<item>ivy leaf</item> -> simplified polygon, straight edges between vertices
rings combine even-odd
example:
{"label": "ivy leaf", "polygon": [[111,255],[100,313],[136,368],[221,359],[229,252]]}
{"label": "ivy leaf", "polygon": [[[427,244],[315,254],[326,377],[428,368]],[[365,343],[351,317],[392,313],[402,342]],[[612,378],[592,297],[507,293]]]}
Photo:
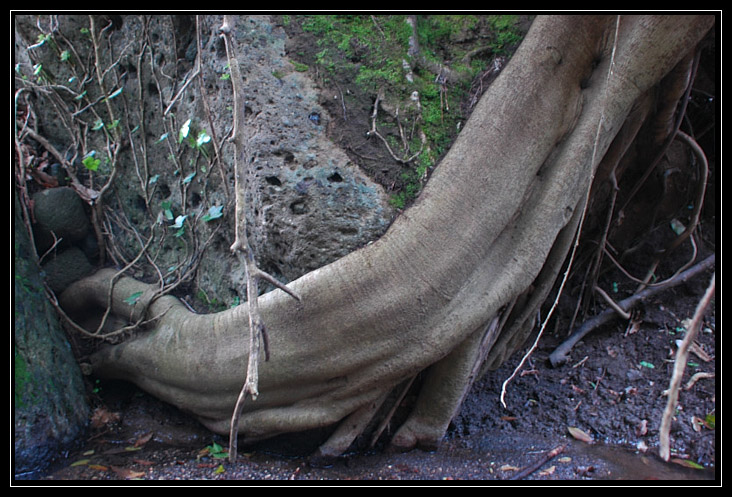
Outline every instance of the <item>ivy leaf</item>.
{"label": "ivy leaf", "polygon": [[179,131],[179,143],[182,143],[185,138],[187,138],[190,132],[191,119],[188,119],[182,126]]}
{"label": "ivy leaf", "polygon": [[218,218],[222,217],[223,205],[221,206],[214,206],[210,207],[207,213],[202,218],[203,222],[208,222]]}
{"label": "ivy leaf", "polygon": [[123,301],[129,305],[135,305],[144,292],[140,291],[139,291],[132,294]]}
{"label": "ivy leaf", "polygon": [[110,100],[116,97],[122,93],[123,89],[123,87],[121,87],[115,91],[107,97],[107,100]]}
{"label": "ivy leaf", "polygon": [[184,222],[187,217],[187,215],[180,215],[176,217],[175,222],[172,226],[172,228],[174,228],[178,229],[183,227]]}
{"label": "ivy leaf", "polygon": [[211,141],[211,137],[207,134],[205,130],[201,130],[203,131],[200,131],[196,139],[196,147],[199,148],[203,146],[205,144]]}
{"label": "ivy leaf", "polygon": [[163,211],[164,216],[166,220],[171,221],[174,219],[173,214],[171,208],[171,202],[169,201],[164,201],[161,203],[161,207]]}
{"label": "ivy leaf", "polygon": [[183,184],[189,184],[196,175],[196,172],[193,172],[186,176],[183,180]]}
{"label": "ivy leaf", "polygon": [[100,164],[101,160],[95,158],[93,153],[88,155],[82,160],[82,164],[88,169],[92,171],[97,171]]}

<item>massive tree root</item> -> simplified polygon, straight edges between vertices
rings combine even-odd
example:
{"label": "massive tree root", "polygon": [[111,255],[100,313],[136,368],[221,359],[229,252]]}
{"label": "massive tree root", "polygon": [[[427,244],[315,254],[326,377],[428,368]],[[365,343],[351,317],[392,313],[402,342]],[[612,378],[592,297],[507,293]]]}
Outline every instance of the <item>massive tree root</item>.
{"label": "massive tree root", "polygon": [[[289,284],[302,300],[296,304],[280,289],[259,298],[260,313],[269,331],[271,360],[260,364],[259,397],[245,403],[239,423],[240,438],[247,441],[341,423],[319,453],[330,456],[343,452],[364,429],[391,390],[428,369],[415,410],[392,439],[401,448],[437,444],[482,364],[497,364],[525,340],[536,311],[554,283],[579,228],[595,171],[638,101],[698,43],[714,22],[710,17],[569,17],[538,18],[515,56],[480,101],[469,121],[413,207],[400,216],[380,240]],[[173,298],[144,299],[155,292],[153,287],[123,276],[112,287],[113,314],[135,321],[141,312],[155,321],[133,340],[99,351],[92,358],[95,375],[129,380],[154,395],[189,412],[216,433],[226,434],[247,366],[247,304],[212,315],[195,315]],[[89,313],[90,305],[105,306],[113,272],[105,269],[67,289],[61,300],[68,313]],[[132,308],[124,299],[141,290],[143,295]]]}

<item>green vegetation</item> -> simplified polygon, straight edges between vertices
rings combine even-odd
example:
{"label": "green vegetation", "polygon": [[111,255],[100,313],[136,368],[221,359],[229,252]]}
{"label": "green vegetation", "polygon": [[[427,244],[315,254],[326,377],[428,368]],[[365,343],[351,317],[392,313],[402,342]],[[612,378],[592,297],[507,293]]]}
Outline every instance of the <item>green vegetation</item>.
{"label": "green vegetation", "polygon": [[[410,56],[410,43],[414,33],[406,15],[316,15],[296,17],[303,30],[318,38],[313,61],[324,77],[342,81],[353,81],[361,92],[375,96],[380,93],[386,106],[400,109],[397,119],[379,114],[376,125],[386,133],[393,157],[409,159],[408,169],[402,173],[403,188],[390,199],[393,206],[401,209],[417,196],[428,173],[454,140],[465,118],[460,112],[460,103],[466,96],[472,81],[485,67],[493,56],[503,54],[508,46],[521,40],[516,26],[517,16],[507,15],[482,16],[466,15],[447,15],[417,16],[415,32],[420,52],[418,57]],[[443,66],[460,79],[447,82],[436,73]],[[478,48],[481,58],[470,54]],[[418,101],[413,98],[410,106],[410,95],[418,95]],[[412,130],[407,137],[404,130]]]}

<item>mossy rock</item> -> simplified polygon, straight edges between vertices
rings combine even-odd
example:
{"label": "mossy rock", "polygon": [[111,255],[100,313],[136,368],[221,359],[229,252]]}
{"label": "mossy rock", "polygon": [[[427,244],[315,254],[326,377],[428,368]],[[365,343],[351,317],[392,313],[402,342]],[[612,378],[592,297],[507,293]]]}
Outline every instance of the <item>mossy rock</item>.
{"label": "mossy rock", "polygon": [[34,235],[37,248],[39,253],[43,253],[51,247],[55,240],[63,240],[62,245],[74,244],[84,239],[89,230],[89,220],[84,208],[83,202],[74,190],[68,187],[60,187],[43,190],[33,195],[34,213]]}
{"label": "mossy rock", "polygon": [[35,472],[43,469],[63,451],[71,447],[85,431],[90,411],[80,370],[57,316],[45,294],[32,246],[20,218],[16,197],[14,232],[14,301],[13,357],[14,377],[14,473],[17,478],[28,478],[29,472]]}

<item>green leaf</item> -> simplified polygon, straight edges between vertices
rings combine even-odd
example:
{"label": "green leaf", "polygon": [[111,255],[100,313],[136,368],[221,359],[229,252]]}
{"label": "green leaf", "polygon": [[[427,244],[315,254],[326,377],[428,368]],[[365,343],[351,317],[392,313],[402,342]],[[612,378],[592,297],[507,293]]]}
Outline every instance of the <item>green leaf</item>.
{"label": "green leaf", "polygon": [[684,225],[677,219],[672,219],[670,222],[671,229],[678,235],[681,235],[685,230],[686,229]]}
{"label": "green leaf", "polygon": [[203,146],[205,144],[211,141],[211,137],[207,134],[205,130],[201,130],[203,131],[200,131],[196,139],[196,147],[199,148]]}
{"label": "green leaf", "polygon": [[176,217],[175,222],[172,226],[172,228],[182,228],[184,222],[187,217],[187,215],[180,215]]}
{"label": "green leaf", "polygon": [[158,140],[158,143],[160,143],[164,141],[167,138],[168,134],[169,133],[163,133]]}
{"label": "green leaf", "polygon": [[186,176],[183,180],[183,184],[189,184],[196,175],[196,172],[193,172]]}
{"label": "green leaf", "polygon": [[93,153],[86,157],[82,160],[82,164],[88,169],[92,171],[97,171],[99,166],[101,162],[100,160],[95,158]]}
{"label": "green leaf", "polygon": [[161,202],[161,207],[166,220],[170,221],[174,219],[174,217],[171,208],[171,202],[169,201],[165,201]]}
{"label": "green leaf", "polygon": [[123,301],[129,305],[135,305],[144,292],[140,291],[139,291],[132,294]]}
{"label": "green leaf", "polygon": [[715,429],[716,422],[716,418],[715,414],[707,414],[705,418],[705,421],[707,425],[710,429]]}
{"label": "green leaf", "polygon": [[148,184],[151,185],[156,183],[159,178],[159,176],[160,175],[156,174],[149,179]]}
{"label": "green leaf", "polygon": [[638,364],[640,364],[640,366],[645,367],[650,369],[654,369],[656,367],[651,363],[646,361],[642,361]]}
{"label": "green leaf", "polygon": [[94,123],[91,130],[96,131],[103,128],[104,126],[104,124],[102,120],[101,119],[97,119]]}
{"label": "green leaf", "polygon": [[207,213],[202,218],[203,222],[208,222],[218,218],[222,217],[223,205],[221,206],[214,206],[210,207]]}
{"label": "green leaf", "polygon": [[110,100],[116,97],[122,93],[123,89],[123,87],[121,87],[115,91],[107,97],[107,100]]}
{"label": "green leaf", "polygon": [[179,131],[179,143],[182,143],[183,140],[188,137],[188,136],[190,132],[191,119],[188,119],[182,126]]}

